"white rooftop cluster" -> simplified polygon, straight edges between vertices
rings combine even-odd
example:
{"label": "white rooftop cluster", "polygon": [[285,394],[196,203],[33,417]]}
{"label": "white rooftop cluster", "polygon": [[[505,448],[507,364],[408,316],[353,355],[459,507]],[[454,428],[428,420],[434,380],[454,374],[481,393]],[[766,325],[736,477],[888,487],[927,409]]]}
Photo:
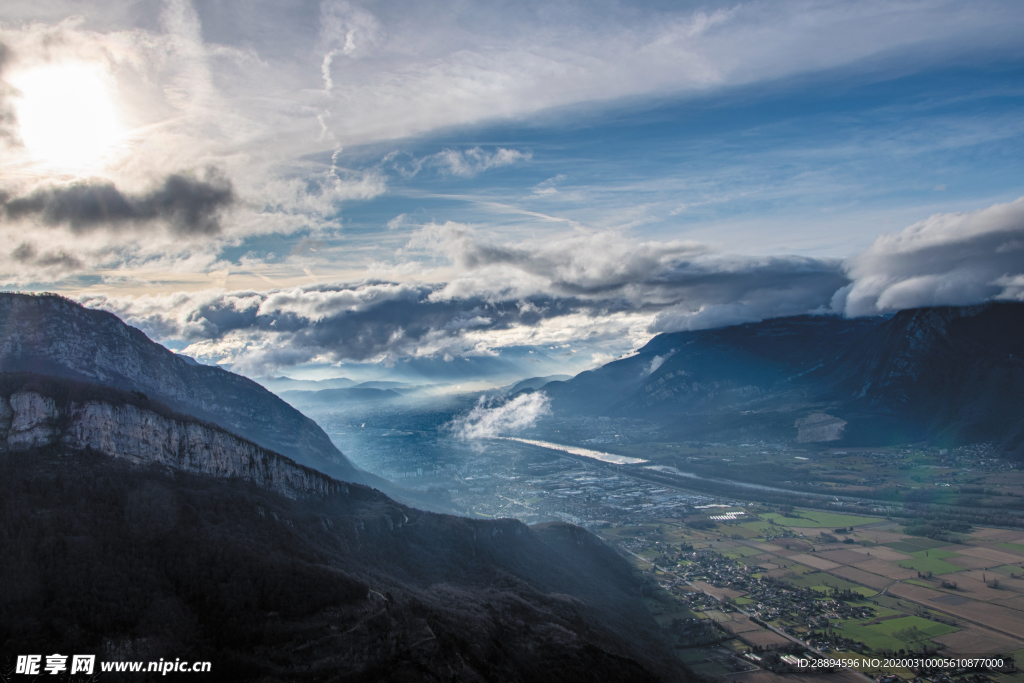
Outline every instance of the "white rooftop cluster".
{"label": "white rooftop cluster", "polygon": [[734,512],[729,512],[719,515],[710,516],[710,519],[718,521],[731,521],[736,519],[741,516],[745,515],[745,511],[736,511]]}

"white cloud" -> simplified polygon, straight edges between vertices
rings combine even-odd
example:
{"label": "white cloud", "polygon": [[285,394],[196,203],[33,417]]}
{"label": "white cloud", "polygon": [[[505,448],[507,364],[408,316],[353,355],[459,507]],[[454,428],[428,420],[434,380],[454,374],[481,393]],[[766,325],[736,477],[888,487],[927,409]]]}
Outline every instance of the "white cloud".
{"label": "white cloud", "polygon": [[532,152],[524,152],[512,149],[498,148],[491,154],[478,147],[463,151],[446,149],[432,156],[429,161],[447,174],[468,178],[490,169],[527,161],[532,158]]}
{"label": "white cloud", "polygon": [[[382,174],[354,172],[309,159],[341,147],[388,140],[497,119],[523,117],[556,107],[630,97],[685,93],[767,80],[912,52],[921,59],[1017,43],[1024,17],[1012,3],[936,0],[739,2],[720,7],[637,10],[627,3],[597,2],[476,4],[383,2],[253,3],[236,0],[215,3],[114,1],[102,2],[8,0],[0,9],[0,41],[9,51],[1,75],[8,78],[44,64],[83,63],[96,66],[110,82],[118,114],[130,130],[118,155],[96,175],[127,194],[142,194],[173,173],[195,173],[212,166],[229,178],[239,200],[217,234],[185,243],[175,237],[139,239],[127,234],[54,235],[61,250],[25,236],[40,227],[28,220],[0,226],[0,254],[10,254],[25,240],[38,256],[34,261],[0,257],[0,279],[7,283],[52,282],[69,273],[134,276],[157,267],[167,271],[223,269],[217,262],[222,250],[256,235],[339,230],[338,214],[345,201],[379,196],[388,187]],[[66,182],[30,165],[17,141],[17,128],[5,124],[0,143],[6,166],[0,174],[0,191],[14,197]],[[429,158],[436,168],[459,178],[530,160],[530,151],[483,145],[466,150],[446,150]],[[0,120],[13,97],[0,82]],[[538,196],[554,192],[556,178],[533,189]]]}
{"label": "white cloud", "polygon": [[[972,304],[994,299],[1024,300],[1024,198],[972,213],[935,215],[898,233],[881,236],[870,248],[844,262],[800,257],[743,258],[721,256],[691,242],[640,242],[615,233],[574,233],[559,239],[508,243],[486,240],[467,225],[428,225],[411,238],[402,258],[414,259],[423,251],[454,263],[455,277],[431,284],[377,280],[273,289],[268,291],[212,289],[163,295],[129,296],[88,295],[81,299],[88,305],[112,311],[158,339],[186,342],[189,353],[208,361],[229,363],[238,371],[260,374],[291,364],[313,362],[392,363],[411,358],[496,357],[501,349],[582,343],[597,363],[645,342],[652,333],[711,328],[806,313],[842,313],[849,316],[870,315],[902,308],[946,304]],[[228,264],[208,263],[208,271],[224,286],[235,273]],[[43,260],[70,257],[67,253],[25,249],[18,256]],[[655,359],[647,371],[655,372],[661,360]]]}
{"label": "white cloud", "polygon": [[644,375],[651,375],[661,367],[665,360],[670,357],[671,354],[666,354],[664,355],[656,355],[644,370]]}
{"label": "white cloud", "polygon": [[550,413],[550,399],[542,391],[518,395],[510,400],[481,398],[478,404],[469,413],[450,422],[446,427],[450,431],[458,438],[466,440],[480,440],[516,432],[531,427],[542,417]]}
{"label": "white cloud", "polygon": [[993,299],[1021,300],[1020,280],[1024,275],[1024,197],[1015,201],[968,213],[937,214],[910,226],[900,232],[880,236],[868,249],[846,261],[846,270],[853,282],[836,293],[831,307],[850,316],[869,315],[922,306],[973,304]]}

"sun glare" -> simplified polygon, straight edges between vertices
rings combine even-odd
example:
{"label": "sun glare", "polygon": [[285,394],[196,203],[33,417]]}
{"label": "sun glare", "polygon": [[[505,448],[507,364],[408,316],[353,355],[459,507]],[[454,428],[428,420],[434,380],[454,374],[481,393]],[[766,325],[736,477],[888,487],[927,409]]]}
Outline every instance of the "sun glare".
{"label": "sun glare", "polygon": [[108,159],[123,136],[124,131],[101,66],[82,63],[68,63],[36,68],[11,76],[10,81],[19,93],[14,102],[20,135],[32,162],[51,170],[70,173],[93,172]]}

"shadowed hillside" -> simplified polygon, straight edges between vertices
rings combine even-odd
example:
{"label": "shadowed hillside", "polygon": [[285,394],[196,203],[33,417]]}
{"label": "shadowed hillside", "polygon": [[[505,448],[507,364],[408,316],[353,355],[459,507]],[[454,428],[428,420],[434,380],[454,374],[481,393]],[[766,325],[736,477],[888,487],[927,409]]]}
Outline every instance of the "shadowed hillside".
{"label": "shadowed hillside", "polygon": [[0,542],[7,550],[0,561],[0,642],[4,652],[95,652],[101,660],[180,658],[211,661],[217,680],[458,681],[639,680],[672,679],[656,627],[637,597],[638,587],[626,562],[582,529],[559,524],[532,530],[513,520],[489,522],[425,513],[399,505],[370,489],[352,486],[349,495],[293,501],[245,483],[155,469],[133,468],[97,454],[28,450],[0,457]]}
{"label": "shadowed hillside", "polygon": [[217,367],[199,365],[150,340],[146,335],[107,312],[89,309],[60,296],[0,293],[0,371],[25,372],[74,379],[132,391],[139,391],[177,411],[193,415],[336,478],[366,484],[421,506],[436,508],[441,504],[355,467],[333,444],[325,432],[312,420],[254,381]]}
{"label": "shadowed hillside", "polygon": [[102,660],[211,660],[217,680],[429,681],[680,680],[678,667],[640,599],[640,587],[627,562],[585,530],[560,523],[530,528],[515,520],[472,520],[409,508],[368,487],[339,482],[138,393],[27,373],[0,374],[0,586],[0,647],[5,652],[92,652]]}
{"label": "shadowed hillside", "polygon": [[[1024,447],[1024,303],[1000,302],[968,307],[945,307],[902,311],[890,317],[849,320],[833,316],[799,316],[711,330],[658,335],[634,355],[581,374],[569,381],[548,383],[543,389],[552,399],[555,413],[640,417],[660,423],[664,438],[723,440],[762,438],[801,442],[828,441],[850,445],[887,445],[927,440],[946,447],[994,440],[1003,451],[1022,455]],[[811,430],[811,422],[824,426]]]}

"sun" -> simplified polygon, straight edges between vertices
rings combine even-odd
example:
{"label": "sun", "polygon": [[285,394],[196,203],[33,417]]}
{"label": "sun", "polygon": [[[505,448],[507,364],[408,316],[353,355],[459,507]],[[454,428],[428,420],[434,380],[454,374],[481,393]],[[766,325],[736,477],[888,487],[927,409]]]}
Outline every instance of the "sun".
{"label": "sun", "polygon": [[14,102],[20,137],[32,163],[48,170],[67,173],[89,173],[101,168],[118,146],[125,132],[108,83],[109,78],[103,66],[86,63],[65,63],[39,67],[11,75],[9,81],[17,91]]}

